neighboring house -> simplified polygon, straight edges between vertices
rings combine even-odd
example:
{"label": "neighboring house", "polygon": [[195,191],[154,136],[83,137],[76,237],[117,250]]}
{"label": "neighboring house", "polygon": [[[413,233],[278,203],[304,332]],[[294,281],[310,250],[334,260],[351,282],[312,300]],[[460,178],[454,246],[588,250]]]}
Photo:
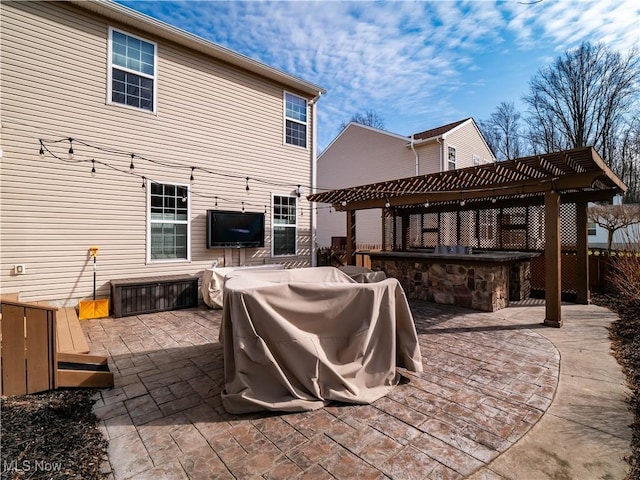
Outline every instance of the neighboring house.
{"label": "neighboring house", "polygon": [[[317,189],[336,189],[373,183],[477,165],[496,161],[473,118],[466,119],[409,136],[404,136],[351,122],[318,157]],[[346,236],[346,215],[342,212],[336,212],[324,205],[318,205],[317,240],[318,247],[330,246],[332,237]],[[382,211],[378,209],[359,211],[356,227],[357,245],[382,245]]]}
{"label": "neighboring house", "polygon": [[[324,90],[320,87],[114,3],[100,0],[61,2],[1,2],[1,211],[1,293],[19,292],[22,301],[48,300],[58,305],[76,305],[79,298],[90,298],[93,290],[93,268],[89,247],[99,246],[97,260],[98,296],[109,295],[109,280],[146,276],[200,273],[215,262],[228,265],[278,263],[293,266],[311,266],[313,256],[311,208],[298,187],[312,185],[316,151],[316,102]],[[214,209],[265,213],[265,247],[245,248],[207,248],[207,210]]]}

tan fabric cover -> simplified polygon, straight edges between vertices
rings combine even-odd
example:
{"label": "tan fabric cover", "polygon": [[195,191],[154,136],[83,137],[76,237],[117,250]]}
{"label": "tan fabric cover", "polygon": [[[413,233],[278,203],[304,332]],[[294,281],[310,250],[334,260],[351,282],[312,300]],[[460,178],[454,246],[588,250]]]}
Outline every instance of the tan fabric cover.
{"label": "tan fabric cover", "polygon": [[205,269],[203,273],[201,285],[201,293],[205,304],[211,308],[222,308],[223,304],[223,298],[224,280],[227,274],[240,269],[246,270],[253,269],[267,269],[271,270],[278,269],[283,269],[284,265],[277,265],[266,265],[242,267],[226,267]]}
{"label": "tan fabric cover", "polygon": [[374,271],[366,267],[358,266],[347,265],[343,266],[340,266],[339,269],[340,270],[348,275],[358,283],[372,283],[380,281],[386,279],[386,274],[382,271]]}
{"label": "tan fabric cover", "polygon": [[223,407],[230,413],[242,413],[263,410],[301,411],[320,408],[331,401],[370,403],[385,395],[397,384],[396,365],[418,372],[422,371],[421,358],[413,319],[402,288],[396,279],[388,279],[375,283],[358,283],[334,267],[320,267],[277,271],[239,271],[228,274],[225,285],[223,318],[220,336],[224,349],[225,389],[222,394]]}

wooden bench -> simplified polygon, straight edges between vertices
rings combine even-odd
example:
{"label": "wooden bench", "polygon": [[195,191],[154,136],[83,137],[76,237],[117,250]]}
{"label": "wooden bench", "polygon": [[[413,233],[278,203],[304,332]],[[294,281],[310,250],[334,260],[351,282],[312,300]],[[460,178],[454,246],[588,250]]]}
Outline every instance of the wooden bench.
{"label": "wooden bench", "polygon": [[58,353],[85,354],[89,353],[89,346],[77,315],[75,308],[71,307],[58,308],[56,316],[57,346]]}

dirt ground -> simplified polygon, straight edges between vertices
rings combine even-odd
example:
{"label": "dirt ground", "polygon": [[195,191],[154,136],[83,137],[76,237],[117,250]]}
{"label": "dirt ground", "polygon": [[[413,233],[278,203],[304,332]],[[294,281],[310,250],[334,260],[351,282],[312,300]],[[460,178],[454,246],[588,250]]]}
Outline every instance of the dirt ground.
{"label": "dirt ground", "polygon": [[[91,390],[77,389],[55,391],[15,397],[2,397],[0,421],[0,460],[1,478],[14,480],[31,479],[35,480],[56,479],[101,480],[106,479],[106,474],[101,468],[106,457],[107,442],[97,428],[97,419],[91,410],[93,403]],[[634,304],[625,303],[615,296],[594,296],[594,303],[611,309],[619,315],[620,320],[613,323],[610,329],[613,352],[625,373],[631,390],[630,407],[634,413],[632,445],[632,455],[627,459],[632,467],[627,480],[640,479],[640,301]]]}

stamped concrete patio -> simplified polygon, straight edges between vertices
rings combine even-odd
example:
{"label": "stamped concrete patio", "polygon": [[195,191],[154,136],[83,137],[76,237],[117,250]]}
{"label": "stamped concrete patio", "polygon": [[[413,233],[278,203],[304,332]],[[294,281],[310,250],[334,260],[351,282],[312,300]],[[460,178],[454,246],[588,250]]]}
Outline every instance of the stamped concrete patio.
{"label": "stamped concrete patio", "polygon": [[221,406],[220,393],[223,387],[222,347],[218,341],[221,311],[202,308],[115,319],[109,318],[82,322],[94,353],[108,353],[116,387],[97,394],[95,410],[109,444],[109,469],[113,479],[214,479],[253,478],[276,479],[463,479],[622,478],[628,469],[623,457],[629,453],[631,415],[625,403],[627,392],[619,366],[610,354],[606,326],[616,317],[608,310],[594,306],[565,305],[563,329],[543,327],[544,306],[523,304],[490,314],[420,302],[411,302],[423,357],[424,374],[400,371],[405,380],[385,397],[370,405],[332,405],[312,412],[228,415]]}

